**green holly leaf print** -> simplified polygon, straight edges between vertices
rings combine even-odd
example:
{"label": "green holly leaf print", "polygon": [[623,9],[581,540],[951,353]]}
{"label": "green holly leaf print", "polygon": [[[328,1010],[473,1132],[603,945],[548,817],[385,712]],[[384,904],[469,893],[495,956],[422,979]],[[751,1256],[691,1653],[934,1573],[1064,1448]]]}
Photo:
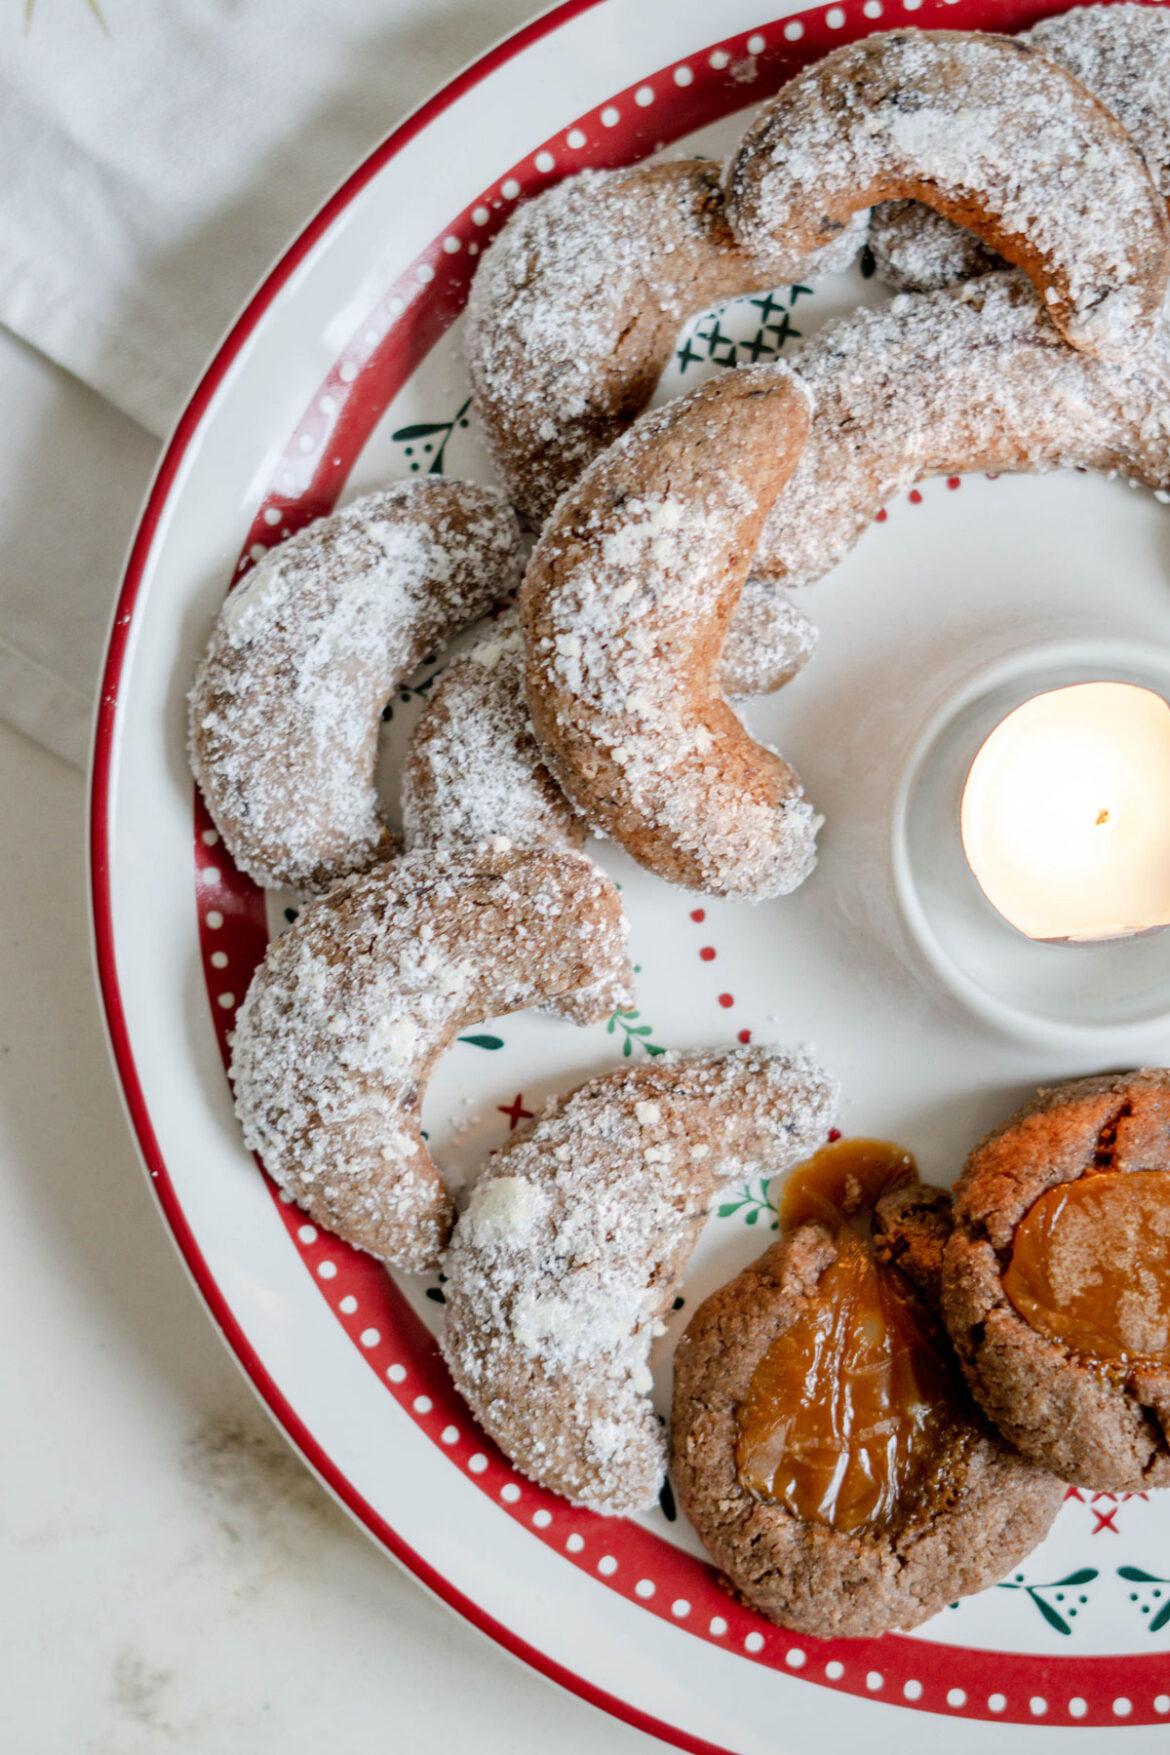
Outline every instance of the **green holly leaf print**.
{"label": "green holly leaf print", "polygon": [[460,1036],[457,1040],[484,1050],[491,1051],[501,1049],[504,1045],[504,1040],[497,1036],[485,1033]]}

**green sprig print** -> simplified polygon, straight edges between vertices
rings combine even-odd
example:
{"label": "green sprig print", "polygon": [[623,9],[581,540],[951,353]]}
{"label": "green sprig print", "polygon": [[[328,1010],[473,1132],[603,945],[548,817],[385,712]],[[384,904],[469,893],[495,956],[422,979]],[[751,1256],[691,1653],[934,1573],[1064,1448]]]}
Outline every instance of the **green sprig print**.
{"label": "green sprig print", "polygon": [[1164,1595],[1164,1587],[1170,1584],[1170,1579],[1151,1574],[1136,1566],[1122,1566],[1117,1569],[1119,1577],[1131,1583],[1155,1587],[1149,1594],[1152,1600],[1142,1604],[1139,1592],[1132,1592],[1129,1600],[1138,1602],[1143,1614],[1150,1613],[1155,1603],[1159,1605],[1150,1616],[1147,1626],[1148,1633],[1157,1633],[1170,1622],[1170,1595]]}
{"label": "green sprig print", "polygon": [[622,1056],[631,1057],[635,1043],[649,1056],[655,1057],[666,1052],[665,1047],[652,1041],[653,1027],[640,1021],[640,1012],[635,1008],[619,1008],[612,1013],[607,1023],[607,1033],[613,1035],[620,1029],[624,1034]]}
{"label": "green sprig print", "polygon": [[[434,421],[409,424],[391,433],[392,441],[403,444],[412,474],[421,472],[423,458],[430,456],[427,474],[440,475],[444,473],[445,452],[452,435],[456,430],[468,428],[469,420],[468,412],[471,400],[469,395],[449,421]],[[422,457],[416,456],[416,447],[422,445]]]}
{"label": "green sprig print", "polygon": [[759,1193],[754,1192],[752,1185],[746,1182],[739,1193],[717,1207],[717,1216],[722,1218],[741,1213],[745,1224],[753,1226],[759,1222],[762,1216],[767,1215],[770,1229],[777,1230],[779,1225],[777,1210],[770,1193],[773,1178],[763,1178],[759,1183]]}
{"label": "green sprig print", "polygon": [[[1088,1599],[1078,1588],[1094,1582],[1099,1575],[1095,1568],[1080,1568],[1052,1582],[1028,1584],[1022,1573],[1002,1582],[997,1588],[1005,1590],[1017,1590],[1026,1595],[1049,1626],[1062,1635],[1070,1635],[1073,1630],[1071,1622]],[[1068,1592],[1078,1592],[1074,1603],[1067,1603]],[[1050,1602],[1044,1595],[1044,1591],[1054,1593]]]}

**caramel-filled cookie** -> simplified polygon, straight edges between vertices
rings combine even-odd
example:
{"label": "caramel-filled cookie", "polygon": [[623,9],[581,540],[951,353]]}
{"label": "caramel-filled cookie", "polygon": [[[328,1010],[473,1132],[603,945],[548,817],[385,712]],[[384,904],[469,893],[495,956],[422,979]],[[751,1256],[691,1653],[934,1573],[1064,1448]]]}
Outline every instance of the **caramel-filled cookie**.
{"label": "caramel-filled cookie", "polygon": [[972,1391],[988,1416],[1021,1451],[1080,1486],[1103,1491],[1141,1490],[1170,1484],[1170,1074],[1157,1069],[1081,1080],[1044,1091],[974,1149],[955,1191],[955,1229],[944,1258],[943,1310]]}
{"label": "caramel-filled cookie", "polygon": [[[780,1201],[783,1235],[760,1259],[697,1309],[675,1355],[671,1475],[682,1506],[711,1556],[746,1602],[782,1626],[821,1637],[865,1637],[917,1625],[953,1601],[1000,1579],[1044,1536],[1062,1500],[1062,1483],[1016,1454],[983,1423],[968,1396],[935,1304],[950,1217],[947,1194],[904,1179],[913,1165],[879,1142],[843,1141],[813,1159],[811,1189],[799,1169]],[[839,1157],[863,1146],[860,1177],[841,1176]]]}

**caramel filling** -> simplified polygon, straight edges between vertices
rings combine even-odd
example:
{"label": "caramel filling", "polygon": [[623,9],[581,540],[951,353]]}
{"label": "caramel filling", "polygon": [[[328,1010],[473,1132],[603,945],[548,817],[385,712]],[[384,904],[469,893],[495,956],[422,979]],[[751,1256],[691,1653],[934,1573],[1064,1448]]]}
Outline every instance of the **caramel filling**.
{"label": "caramel filling", "polygon": [[[784,1506],[799,1518],[848,1532],[891,1521],[936,1471],[941,1453],[955,1434],[955,1377],[934,1321],[903,1274],[876,1261],[868,1237],[868,1215],[882,1193],[916,1178],[914,1159],[897,1147],[870,1140],[846,1140],[825,1148],[791,1175],[780,1210],[786,1230],[814,1218],[833,1226],[837,1253],[793,1323],[772,1341],[756,1368],[739,1414],[737,1468],[740,1484],[757,1497]],[[848,1222],[865,1218],[864,1231]]]}
{"label": "caramel filling", "polygon": [[1170,1172],[1154,1171],[1091,1173],[1046,1191],[1033,1204],[1015,1230],[1011,1259],[1002,1281],[1012,1305],[1034,1330],[1067,1346],[1073,1353],[1108,1364],[1144,1361],[1170,1365]]}
{"label": "caramel filling", "polygon": [[812,1219],[835,1227],[855,1217],[867,1217],[883,1194],[892,1189],[917,1181],[917,1166],[912,1155],[893,1143],[869,1138],[844,1138],[826,1145],[802,1164],[795,1167],[786,1180],[778,1211],[782,1227],[786,1232]]}

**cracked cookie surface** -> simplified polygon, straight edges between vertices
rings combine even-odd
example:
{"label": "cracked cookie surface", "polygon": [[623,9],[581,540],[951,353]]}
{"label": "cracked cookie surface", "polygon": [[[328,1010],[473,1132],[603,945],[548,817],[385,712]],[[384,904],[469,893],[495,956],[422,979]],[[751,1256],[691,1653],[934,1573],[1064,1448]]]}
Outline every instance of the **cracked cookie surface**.
{"label": "cracked cookie surface", "polygon": [[945,1251],[943,1285],[944,1316],[973,1392],[985,1412],[1020,1450],[1081,1486],[1103,1491],[1142,1490],[1170,1483],[1170,1071],[1158,1069],[1086,1079],[1043,1091],[973,1151],[956,1190],[955,1231]]}

